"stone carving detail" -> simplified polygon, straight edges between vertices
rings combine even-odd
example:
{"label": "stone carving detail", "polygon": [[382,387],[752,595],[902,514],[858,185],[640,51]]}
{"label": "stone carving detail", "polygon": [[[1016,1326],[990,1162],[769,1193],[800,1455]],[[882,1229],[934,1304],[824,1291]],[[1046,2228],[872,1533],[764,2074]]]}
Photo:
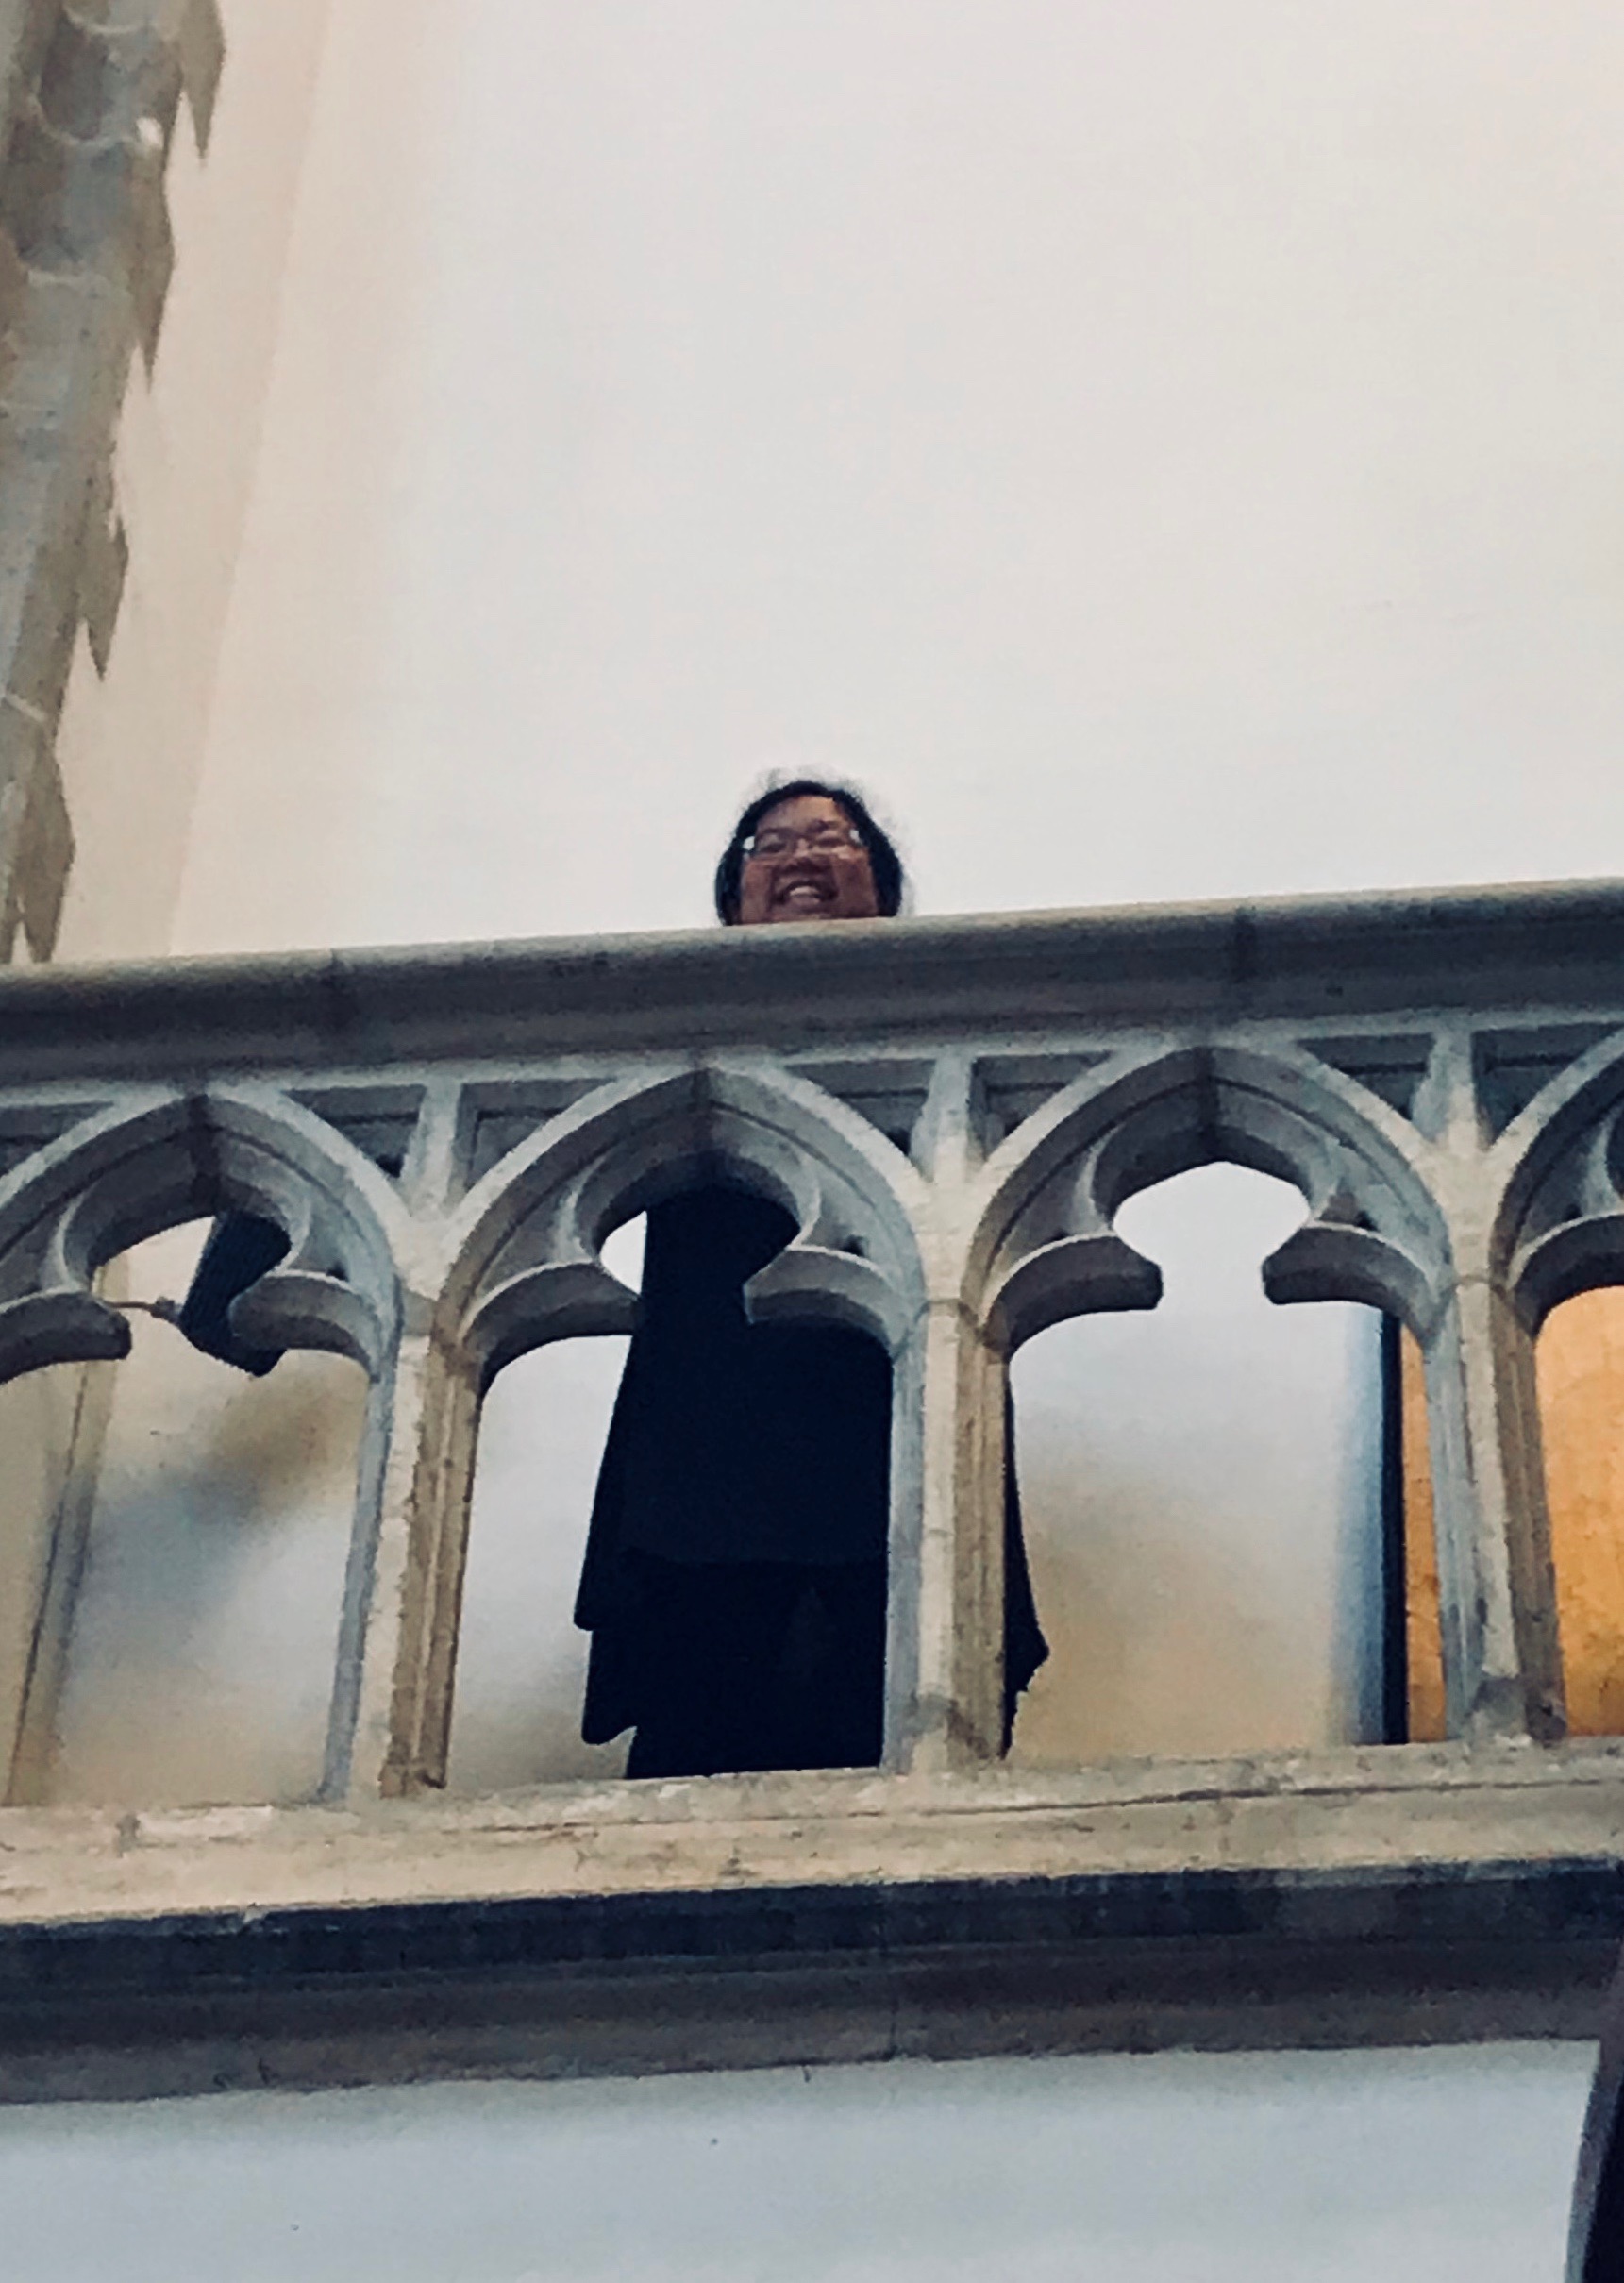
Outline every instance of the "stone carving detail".
{"label": "stone carving detail", "polygon": [[1563,1301],[1587,1289],[1624,1281],[1624,1033],[1614,1031],[1580,1037],[1586,1049],[1570,1060],[1543,1067],[1544,1083],[1498,1134],[1490,1156],[1501,1179],[1493,1239],[1495,1257],[1522,1318],[1532,1332]]}
{"label": "stone carving detail", "polygon": [[383,1177],[337,1133],[282,1095],[246,1087],[185,1098],[160,1092],[124,1098],[75,1121],[0,1179],[0,1380],[59,1361],[118,1360],[129,1351],[128,1322],[92,1289],[97,1270],[124,1249],[178,1222],[229,1207],[278,1221],[292,1240],[286,1260],[239,1304],[241,1329],[265,1346],[328,1349],[349,1355],[377,1378],[386,1374],[397,1307],[391,1225],[400,1211]]}
{"label": "stone carving detail", "polygon": [[37,960],[54,948],[74,842],[55,755],[55,736],[79,627],[85,626],[98,669],[106,670],[128,553],[112,481],[113,448],[131,361],[138,347],[151,364],[174,260],[163,177],[183,96],[202,144],[206,143],[224,56],[216,0],[0,0],[0,957],[9,957],[20,929]]}
{"label": "stone carving detail", "polygon": [[1196,1165],[1228,1159],[1285,1179],[1303,1196],[1303,1222],[1260,1268],[1274,1301],[1355,1300],[1402,1318],[1426,1356],[1450,1728],[1463,1738],[1561,1735],[1563,1721],[1532,1341],[1549,1309],[1587,1285],[1624,1281],[1624,1018],[1586,1004],[1570,1017],[1336,1016],[1029,1026],[1016,1040],[969,1032],[944,1045],[941,1021],[821,1024],[815,1049],[545,1049],[493,1062],[393,977],[322,995],[367,1051],[278,1070],[275,1034],[219,1032],[253,1074],[197,1086],[149,1076],[119,1019],[95,1016],[108,1053],[71,1045],[84,986],[42,976],[8,983],[0,1082],[0,1375],[127,1351],[127,1324],[96,1286],[101,1264],[159,1228],[232,1205],[276,1219],[293,1240],[286,1261],[238,1304],[238,1328],[258,1345],[333,1348],[360,1361],[373,1381],[335,1690],[326,1794],[404,1793],[444,1781],[471,1481],[481,1394],[507,1362],[545,1340],[630,1329],[637,1302],[601,1258],[610,1230],[685,1184],[722,1177],[772,1195],[794,1214],[797,1234],[748,1289],[759,1318],[842,1320],[883,1341],[896,1362],[888,1764],[900,1771],[968,1765],[997,1753],[1003,1402],[1008,1357],[1026,1339],[1070,1314],[1156,1305],[1161,1271],[1116,1234],[1116,1215],[1132,1194]]}
{"label": "stone carving detail", "polygon": [[465,1199],[451,1227],[447,1332],[471,1351],[486,1376],[527,1347],[573,1333],[627,1332],[634,1321],[635,1299],[603,1266],[597,1251],[609,1230],[686,1185],[722,1176],[756,1188],[790,1209],[801,1226],[792,1245],[753,1280],[746,1299],[761,1320],[816,1317],[851,1323],[897,1350],[923,1301],[911,1206],[923,1192],[918,1174],[859,1115],[793,1072],[740,1059],[628,1079],[592,1092],[495,1166]]}
{"label": "stone carving detail", "polygon": [[983,1307],[1008,1350],[1059,1318],[1094,1310],[1154,1306],[1161,1294],[1160,1272],[1113,1234],[1114,1215],[1132,1194],[1197,1165],[1225,1158],[1283,1179],[1302,1191],[1309,1213],[1304,1225],[1263,1266],[1264,1287],[1275,1301],[1348,1300],[1385,1308],[1419,1329],[1430,1319],[1448,1260],[1448,1234],[1429,1194],[1415,1137],[1380,1100],[1364,1099],[1332,1070],[1283,1047],[1265,1053],[1220,1041],[1145,1057],[1117,1057],[1063,1087],[999,1148],[986,1168],[987,1200],[971,1265]]}

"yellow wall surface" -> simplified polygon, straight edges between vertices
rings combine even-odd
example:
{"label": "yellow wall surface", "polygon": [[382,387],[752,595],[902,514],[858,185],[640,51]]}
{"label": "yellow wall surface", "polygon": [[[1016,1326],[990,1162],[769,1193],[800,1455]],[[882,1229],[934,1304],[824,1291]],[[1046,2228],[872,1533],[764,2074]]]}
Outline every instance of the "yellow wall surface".
{"label": "yellow wall surface", "polygon": [[1415,1742],[1440,1740],[1447,1734],[1439,1613],[1439,1585],[1422,1357],[1415,1340],[1406,1332],[1402,1340],[1401,1416],[1405,1545],[1409,1739]]}
{"label": "yellow wall surface", "polygon": [[[1601,1291],[1580,1296],[1552,1314],[1538,1338],[1537,1369],[1568,1730],[1573,1735],[1624,1734],[1624,1293]],[[1412,1741],[1431,1740],[1445,1735],[1437,1570],[1421,1360],[1415,1341],[1405,1335],[1402,1388],[1410,1732]]]}
{"label": "yellow wall surface", "polygon": [[1552,1314],[1542,1333],[1536,1353],[1569,1732],[1583,1735],[1624,1734],[1624,1296],[1615,1290],[1583,1294]]}

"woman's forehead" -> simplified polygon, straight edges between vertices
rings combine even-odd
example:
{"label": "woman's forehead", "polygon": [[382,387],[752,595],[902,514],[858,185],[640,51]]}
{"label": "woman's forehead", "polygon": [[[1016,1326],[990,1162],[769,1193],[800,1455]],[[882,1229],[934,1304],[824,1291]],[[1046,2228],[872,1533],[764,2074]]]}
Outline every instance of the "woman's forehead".
{"label": "woman's forehead", "polygon": [[797,794],[775,803],[762,814],[758,820],[756,830],[803,821],[815,821],[826,817],[847,825],[852,821],[845,807],[834,796],[826,794]]}

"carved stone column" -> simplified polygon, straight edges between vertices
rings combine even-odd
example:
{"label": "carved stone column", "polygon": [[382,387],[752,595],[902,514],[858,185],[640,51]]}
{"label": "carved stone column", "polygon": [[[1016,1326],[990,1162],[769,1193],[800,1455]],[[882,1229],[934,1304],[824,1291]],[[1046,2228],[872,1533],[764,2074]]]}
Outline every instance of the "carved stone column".
{"label": "carved stone column", "polygon": [[348,1575],[325,1788],[329,1797],[397,1797],[444,1783],[458,1619],[465,1557],[478,1401],[472,1361],[426,1329],[412,1329],[410,1314],[391,1384],[376,1390],[362,1466],[358,1525]]}
{"label": "carved stone column", "polygon": [[958,1300],[935,1300],[926,1310],[897,1361],[898,1419],[893,1469],[899,1498],[916,1499],[916,1550],[893,1538],[890,1758],[907,1768],[934,1770],[998,1756],[1002,1736],[1004,1428],[1004,1366],[969,1312]]}
{"label": "carved stone column", "polygon": [[1468,1267],[1423,1346],[1440,1579],[1442,1639],[1448,1730],[1457,1736],[1549,1738],[1564,1732],[1563,1693],[1532,1341],[1502,1288],[1476,1265]]}

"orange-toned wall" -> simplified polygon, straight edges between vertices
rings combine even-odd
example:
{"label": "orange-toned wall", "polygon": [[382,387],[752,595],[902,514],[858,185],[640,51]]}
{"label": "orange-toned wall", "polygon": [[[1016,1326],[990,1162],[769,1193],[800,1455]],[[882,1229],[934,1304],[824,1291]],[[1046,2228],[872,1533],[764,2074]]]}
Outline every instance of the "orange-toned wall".
{"label": "orange-toned wall", "polygon": [[[1553,1313],[1539,1336],[1537,1366],[1554,1568],[1569,1732],[1578,1735],[1624,1734],[1624,1293],[1614,1290],[1582,1295]],[[1438,1619],[1438,1583],[1420,1360],[1414,1341],[1404,1340],[1403,1405],[1410,1727],[1412,1740],[1430,1740],[1445,1734]]]}
{"label": "orange-toned wall", "polygon": [[1582,1295],[1552,1314],[1538,1341],[1538,1372],[1569,1730],[1576,1734],[1624,1734],[1624,1292],[1605,1291]]}

